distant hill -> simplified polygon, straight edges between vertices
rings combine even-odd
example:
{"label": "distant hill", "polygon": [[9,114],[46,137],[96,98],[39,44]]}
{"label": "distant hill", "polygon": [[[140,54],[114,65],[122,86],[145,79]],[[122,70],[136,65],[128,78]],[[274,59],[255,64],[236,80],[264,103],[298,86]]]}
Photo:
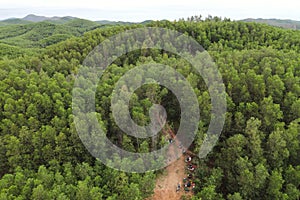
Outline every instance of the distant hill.
{"label": "distant hill", "polygon": [[22,24],[16,25],[17,24],[2,26],[0,28],[0,41],[1,43],[18,47],[30,48],[37,47],[45,47],[59,42],[67,39],[74,36],[79,36],[86,32],[104,26],[94,22],[90,21],[76,18],[77,19],[72,19],[68,21],[63,24],[56,24],[49,21],[45,21],[26,24]]}
{"label": "distant hill", "polygon": [[131,22],[117,21],[101,20],[99,21],[94,21],[97,23],[103,25],[125,25],[140,24],[145,24],[150,23],[153,21],[151,20],[147,20],[139,23]]}
{"label": "distant hill", "polygon": [[22,18],[22,20],[34,22],[51,21],[69,21],[74,19],[78,19],[79,18],[69,16],[61,17],[56,17],[58,16],[52,17],[39,16],[32,14],[28,15],[26,17]]}
{"label": "distant hill", "polygon": [[[70,16],[58,17],[57,16],[51,17],[40,16],[32,14],[30,14],[22,18],[12,18],[0,21],[0,26],[4,26],[16,24],[20,25],[25,24],[41,22],[50,22],[54,24],[63,24],[74,21],[79,20],[83,20],[85,19],[82,19],[75,17]],[[134,22],[114,21],[105,20],[101,20],[95,21],[86,20],[85,21],[85,22],[89,21],[92,23],[96,23],[99,25],[126,25],[135,24]],[[150,20],[146,20],[148,21],[141,22],[141,24],[149,23],[152,21]]]}
{"label": "distant hill", "polygon": [[16,18],[10,18],[12,19],[8,19],[1,21],[0,22],[0,26],[12,25],[15,24],[19,25],[23,24],[27,24],[32,23],[32,22]]}
{"label": "distant hill", "polygon": [[101,20],[99,21],[95,21],[96,23],[104,25],[126,25],[135,24],[133,22],[129,22],[117,21]]}
{"label": "distant hill", "polygon": [[287,29],[300,30],[300,21],[290,20],[272,19],[267,19],[257,18],[259,19],[247,18],[249,19],[240,20],[246,22],[251,22],[262,23],[274,26],[285,28]]}
{"label": "distant hill", "polygon": [[0,21],[0,26],[10,25],[15,24],[26,24],[40,22],[48,21],[53,23],[56,24],[63,24],[70,21],[75,19],[79,19],[79,18],[68,16],[60,17],[54,16],[56,17],[51,17],[39,16],[31,14],[29,15],[28,15],[23,18],[12,18]]}
{"label": "distant hill", "polygon": [[112,21],[107,20],[93,21],[86,20],[75,17],[70,16],[58,17],[57,16],[51,17],[40,16],[32,14],[30,14],[22,18],[12,18],[0,21],[0,26],[4,26],[16,24],[18,25],[34,23],[41,22],[50,22],[54,24],[65,24],[69,22],[79,20],[83,20],[86,22],[94,23],[102,25],[128,25],[133,24],[132,22]]}
{"label": "distant hill", "polygon": [[[12,18],[0,21],[0,26],[4,26],[16,24],[19,25],[34,23],[43,22],[49,22],[55,24],[60,24],[73,23],[73,22],[77,23],[80,22],[75,20],[84,20],[76,17],[68,16],[59,17],[57,16],[52,17],[40,16],[32,14],[30,14],[22,18]],[[239,21],[247,22],[251,22],[262,23],[270,25],[284,28],[289,29],[300,30],[300,21],[290,20],[274,19],[270,19],[256,18],[258,19],[251,18],[247,18]],[[85,23],[91,22],[90,23],[94,23],[100,25],[127,25],[136,24],[138,23],[130,22],[119,21],[99,20],[95,21],[85,20]],[[146,20],[146,21],[139,23],[142,24],[150,23],[153,21],[151,20]]]}
{"label": "distant hill", "polygon": [[[136,24],[132,22],[112,21],[105,20],[97,21],[91,21],[74,17],[69,16],[63,17],[51,17],[39,16],[31,14],[23,18],[13,18],[1,21],[0,22],[0,42],[2,45],[9,45],[10,48],[7,46],[4,47],[10,51],[13,47],[26,48],[36,48],[45,47],[65,40],[74,36],[80,36],[84,33],[88,31],[107,26],[118,25],[129,25]],[[152,21],[148,20],[149,21],[142,22],[142,24],[150,23]]]}

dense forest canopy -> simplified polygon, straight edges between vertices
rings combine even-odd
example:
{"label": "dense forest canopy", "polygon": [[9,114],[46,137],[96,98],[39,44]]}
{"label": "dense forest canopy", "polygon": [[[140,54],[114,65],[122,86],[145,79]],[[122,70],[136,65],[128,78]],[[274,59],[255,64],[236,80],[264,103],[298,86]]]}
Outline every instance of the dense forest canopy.
{"label": "dense forest canopy", "polygon": [[[75,128],[72,110],[72,89],[79,68],[86,57],[96,46],[106,38],[127,30],[143,27],[160,27],[178,31],[192,37],[208,51],[218,67],[226,88],[227,109],[225,124],[220,138],[213,150],[206,158],[197,161],[197,168],[194,173],[196,186],[192,199],[214,200],[225,199],[235,200],[244,199],[284,199],[295,200],[300,199],[300,31],[288,30],[257,23],[236,22],[210,17],[205,20],[193,17],[186,20],[173,21],[156,21],[144,24],[121,25],[100,27],[85,21],[71,21],[62,25],[43,22],[0,27],[0,179],[0,199],[44,199],[103,199],[116,200],[145,199],[153,193],[156,178],[163,170],[138,174],[121,172],[107,167],[90,155],[82,143]],[[99,81],[96,97],[96,108],[99,123],[106,130],[108,138],[115,144],[130,152],[148,152],[164,146],[168,141],[161,131],[154,140],[150,138],[139,140],[125,134],[114,121],[110,108],[111,96],[115,83],[129,70],[139,65],[155,62],[172,66],[190,82],[198,99],[201,116],[195,140],[189,150],[197,154],[203,142],[211,117],[211,99],[206,85],[201,77],[188,62],[169,52],[147,49],[141,49],[120,57],[109,67]],[[165,107],[168,115],[168,123],[176,132],[180,118],[177,98],[167,88],[154,84],[148,84],[136,90],[130,101],[130,114],[137,124],[144,125],[149,123],[149,109],[153,103],[159,103]]]}

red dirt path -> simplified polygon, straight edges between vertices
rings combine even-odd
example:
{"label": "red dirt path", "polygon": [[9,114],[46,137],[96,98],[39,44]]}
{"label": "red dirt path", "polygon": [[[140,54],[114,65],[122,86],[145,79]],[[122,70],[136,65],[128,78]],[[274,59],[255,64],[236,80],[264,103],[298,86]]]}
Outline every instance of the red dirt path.
{"label": "red dirt path", "polygon": [[[182,186],[183,185],[182,181],[185,176],[185,167],[184,156],[182,156],[182,157],[170,165],[165,169],[166,175],[163,175],[157,179],[156,186],[154,190],[154,195],[148,200],[180,200],[182,195],[185,193]],[[180,192],[176,192],[176,188],[178,183],[182,184],[181,185],[181,188]]]}
{"label": "red dirt path", "polygon": [[[186,158],[182,155],[180,158],[165,168],[165,174],[158,178],[156,182],[156,185],[154,190],[154,194],[149,198],[146,199],[149,200],[180,200],[183,195],[186,195],[187,197],[193,195],[189,192],[190,193],[186,193],[184,190],[183,184],[183,180],[186,176],[185,170],[186,164],[184,160]],[[169,135],[172,139],[174,139],[177,146],[179,145],[175,138],[176,137],[169,125],[166,125],[166,129],[162,129],[165,135]],[[171,144],[169,151],[169,156],[172,157],[175,153],[175,149],[174,149]],[[181,186],[180,192],[176,192],[176,188],[178,184],[179,182]],[[158,116],[158,120],[160,119]]]}
{"label": "red dirt path", "polygon": [[[154,194],[149,198],[146,200],[180,200],[183,195],[190,196],[193,194],[190,192],[186,193],[184,190],[183,183],[183,179],[187,176],[185,172],[186,165],[185,161],[185,157],[182,155],[180,158],[165,168],[165,174],[159,177],[156,182],[156,186],[154,190]],[[176,192],[176,188],[178,184],[179,182],[181,186],[180,192]],[[174,153],[174,149],[171,147],[169,150],[170,154]]]}

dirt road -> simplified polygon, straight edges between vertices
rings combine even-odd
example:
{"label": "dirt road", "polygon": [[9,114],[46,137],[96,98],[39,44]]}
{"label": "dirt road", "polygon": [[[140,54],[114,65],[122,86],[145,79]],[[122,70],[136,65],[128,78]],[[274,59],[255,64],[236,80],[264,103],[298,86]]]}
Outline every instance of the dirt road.
{"label": "dirt road", "polygon": [[[186,177],[185,170],[186,163],[184,161],[184,156],[183,156],[170,165],[165,169],[165,174],[158,178],[156,183],[156,187],[154,191],[154,195],[147,200],[180,200],[181,198],[185,193],[183,187],[183,178]],[[180,192],[176,192],[176,187],[179,182],[181,184],[181,188]],[[186,194],[187,196],[191,194]]]}

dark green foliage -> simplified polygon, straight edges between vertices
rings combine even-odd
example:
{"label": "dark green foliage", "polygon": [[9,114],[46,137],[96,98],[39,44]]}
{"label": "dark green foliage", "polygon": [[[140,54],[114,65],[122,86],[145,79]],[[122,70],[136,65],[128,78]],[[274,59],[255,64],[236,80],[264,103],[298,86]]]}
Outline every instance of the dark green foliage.
{"label": "dark green foliage", "polygon": [[[80,141],[74,126],[72,111],[72,90],[75,76],[81,63],[90,51],[106,38],[122,31],[144,26],[142,25],[110,26],[83,33],[99,27],[92,22],[75,19],[60,25],[47,22],[0,27],[1,50],[0,73],[0,199],[144,199],[153,193],[155,173],[137,174],[128,174],[105,167],[89,154]],[[300,147],[299,143],[300,121],[300,32],[282,29],[254,23],[232,22],[211,17],[205,20],[193,17],[187,21],[170,22],[166,21],[151,22],[146,25],[174,29],[193,37],[208,50],[218,66],[226,88],[228,106],[225,125],[218,144],[206,159],[199,161],[195,176],[196,187],[194,199],[299,199],[300,167]],[[166,139],[161,132],[155,139],[139,139],[125,135],[114,122],[110,107],[112,92],[117,81],[129,70],[140,64],[157,62],[171,66],[188,79],[197,95],[201,112],[201,119],[195,141],[190,150],[197,152],[201,145],[211,117],[210,112],[211,107],[209,94],[203,80],[187,62],[170,53],[157,50],[142,50],[133,52],[119,58],[108,68],[99,82],[96,97],[96,109],[99,114],[99,121],[105,129],[110,140],[120,147],[132,152],[145,152],[157,149],[165,144]],[[178,102],[168,89],[150,83],[138,89],[130,100],[130,113],[135,122],[141,125],[149,123],[149,109],[153,103],[159,103],[166,107],[169,125],[176,131],[179,125],[180,117]],[[24,48],[19,47],[36,47],[36,49]],[[48,47],[41,51],[40,47]]]}

